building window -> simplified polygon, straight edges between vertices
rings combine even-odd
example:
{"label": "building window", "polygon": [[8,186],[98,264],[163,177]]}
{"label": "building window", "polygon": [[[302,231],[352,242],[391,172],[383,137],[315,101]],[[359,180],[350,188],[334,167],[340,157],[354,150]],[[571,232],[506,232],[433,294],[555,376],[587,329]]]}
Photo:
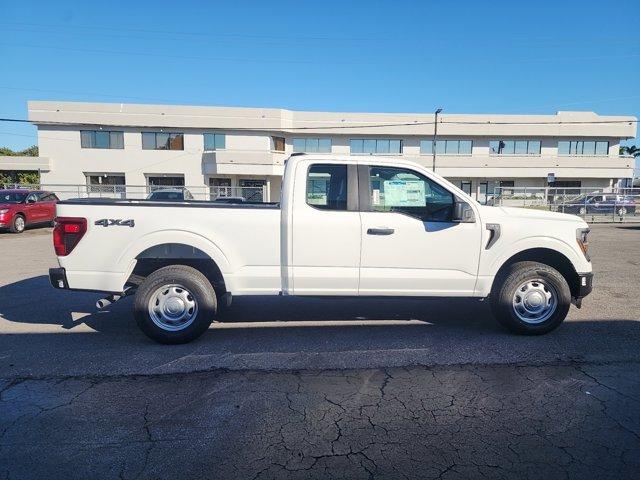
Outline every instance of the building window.
{"label": "building window", "polygon": [[204,137],[204,151],[220,150],[226,148],[226,141],[225,134],[209,133],[204,133],[203,137]]}
{"label": "building window", "polygon": [[86,179],[89,193],[102,193],[125,194],[125,174],[87,174]]}
{"label": "building window", "polygon": [[513,180],[501,180],[499,183],[500,191],[502,195],[508,195],[512,196],[514,191],[515,183]]}
{"label": "building window", "polygon": [[490,154],[495,155],[540,155],[541,149],[541,141],[537,140],[492,140],[490,143]]}
{"label": "building window", "polygon": [[180,175],[172,176],[166,176],[147,176],[147,181],[148,185],[152,191],[159,189],[157,188],[172,187],[181,187],[185,185],[184,176]]}
{"label": "building window", "polygon": [[332,146],[332,142],[330,138],[293,138],[293,152],[322,153],[330,153]]}
{"label": "building window", "polygon": [[273,146],[273,150],[277,152],[284,152],[285,150],[285,138],[283,137],[279,137],[273,136],[272,138]]}
{"label": "building window", "polygon": [[[439,154],[466,155],[470,155],[472,152],[472,140],[436,140],[436,153]],[[420,154],[433,154],[433,140],[420,140]]]}
{"label": "building window", "polygon": [[471,188],[472,184],[471,181],[462,181],[461,184],[461,190],[467,194],[467,195],[471,196]]}
{"label": "building window", "polygon": [[84,130],[80,132],[81,134],[81,148],[110,149],[124,149],[123,132],[119,131],[106,131],[100,130],[94,131]]}
{"label": "building window", "polygon": [[581,188],[581,181],[579,180],[568,180],[564,181],[555,181],[549,182],[549,187],[560,188]]}
{"label": "building window", "polygon": [[352,155],[398,155],[402,154],[403,143],[402,140],[388,139],[350,139],[350,150]]}
{"label": "building window", "polygon": [[608,141],[579,141],[558,141],[558,155],[599,155],[606,156],[608,155],[609,143]]}
{"label": "building window", "polygon": [[148,132],[142,132],[142,149],[149,150],[184,150],[184,137],[183,133]]}

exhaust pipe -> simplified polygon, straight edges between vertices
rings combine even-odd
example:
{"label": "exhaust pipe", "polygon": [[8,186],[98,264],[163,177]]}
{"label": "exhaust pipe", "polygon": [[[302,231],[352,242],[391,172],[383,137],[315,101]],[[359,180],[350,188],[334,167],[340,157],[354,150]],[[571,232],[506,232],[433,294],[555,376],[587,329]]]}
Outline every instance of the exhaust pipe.
{"label": "exhaust pipe", "polygon": [[111,294],[104,298],[97,300],[96,305],[97,309],[103,309],[112,304],[125,297],[135,293],[135,289],[127,286],[121,294]]}

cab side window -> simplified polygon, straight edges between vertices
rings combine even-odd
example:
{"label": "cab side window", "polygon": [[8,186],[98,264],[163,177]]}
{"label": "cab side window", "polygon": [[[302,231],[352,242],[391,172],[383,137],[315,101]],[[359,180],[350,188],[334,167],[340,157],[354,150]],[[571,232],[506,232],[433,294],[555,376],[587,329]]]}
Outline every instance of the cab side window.
{"label": "cab side window", "polygon": [[437,183],[417,172],[397,167],[371,166],[369,175],[370,181],[370,203],[372,211],[387,212],[400,212],[417,218],[426,222],[448,222],[452,220],[454,205],[454,197],[452,193]]}
{"label": "cab side window", "polygon": [[347,211],[347,165],[327,164],[314,164],[309,169],[307,175],[306,201],[308,205],[318,209],[343,211]]}

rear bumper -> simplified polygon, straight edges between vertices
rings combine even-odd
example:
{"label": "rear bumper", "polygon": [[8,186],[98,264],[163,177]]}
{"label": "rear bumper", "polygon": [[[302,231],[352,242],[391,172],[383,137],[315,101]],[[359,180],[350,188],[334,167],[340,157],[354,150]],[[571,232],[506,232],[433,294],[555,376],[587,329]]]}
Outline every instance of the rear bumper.
{"label": "rear bumper", "polygon": [[49,276],[50,282],[53,287],[57,289],[69,289],[68,280],[67,282],[66,272],[64,268],[50,268],[49,271]]}
{"label": "rear bumper", "polygon": [[123,282],[121,284],[121,274],[114,274],[110,272],[79,272],[73,271],[67,272],[64,267],[49,269],[49,277],[51,285],[57,289],[79,291],[102,293],[110,293],[119,294],[124,292],[125,288],[120,286]]}

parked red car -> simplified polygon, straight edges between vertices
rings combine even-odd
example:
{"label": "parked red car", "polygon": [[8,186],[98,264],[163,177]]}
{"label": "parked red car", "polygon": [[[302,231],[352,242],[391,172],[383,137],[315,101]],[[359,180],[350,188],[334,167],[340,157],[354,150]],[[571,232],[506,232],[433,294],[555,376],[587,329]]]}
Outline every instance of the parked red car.
{"label": "parked red car", "polygon": [[42,224],[50,224],[55,219],[55,206],[58,200],[57,196],[53,192],[19,189],[11,190],[0,190],[0,228],[7,228],[13,233],[22,233],[27,225]]}

